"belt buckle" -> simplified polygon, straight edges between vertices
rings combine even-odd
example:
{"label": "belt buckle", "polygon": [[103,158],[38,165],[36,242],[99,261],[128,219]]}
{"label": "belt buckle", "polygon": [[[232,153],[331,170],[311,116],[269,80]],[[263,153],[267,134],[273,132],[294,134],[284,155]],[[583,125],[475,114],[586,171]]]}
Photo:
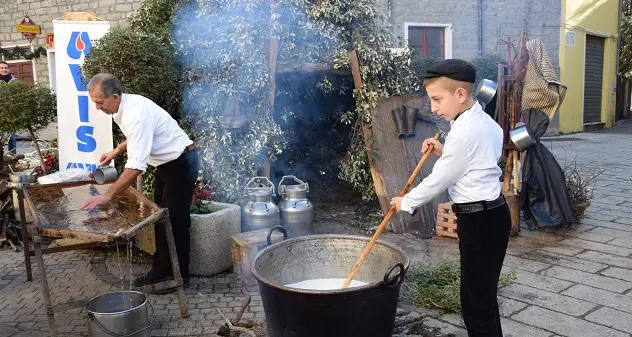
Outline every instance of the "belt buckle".
{"label": "belt buckle", "polygon": [[458,210],[457,204],[453,203],[451,206],[452,212],[456,214],[458,214],[457,210]]}

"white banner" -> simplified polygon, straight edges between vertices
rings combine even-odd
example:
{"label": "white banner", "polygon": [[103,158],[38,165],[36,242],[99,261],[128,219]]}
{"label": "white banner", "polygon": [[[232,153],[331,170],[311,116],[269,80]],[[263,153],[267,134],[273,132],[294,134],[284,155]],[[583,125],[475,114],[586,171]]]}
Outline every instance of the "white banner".
{"label": "white banner", "polygon": [[89,53],[94,42],[105,35],[110,29],[109,21],[78,21],[54,20],[55,53],[56,65],[56,87],[58,110],[58,138],[60,170],[64,171],[70,168],[84,168],[93,172],[99,164],[100,154],[112,150],[113,143],[112,126],[112,117],[96,109],[95,104],[90,100],[86,86],[81,70],[85,55]]}

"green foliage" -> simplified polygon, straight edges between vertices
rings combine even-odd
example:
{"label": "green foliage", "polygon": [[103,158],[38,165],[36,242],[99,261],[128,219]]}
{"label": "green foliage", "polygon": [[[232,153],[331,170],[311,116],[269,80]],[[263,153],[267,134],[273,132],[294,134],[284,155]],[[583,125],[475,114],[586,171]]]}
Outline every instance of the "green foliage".
{"label": "green foliage", "polygon": [[13,133],[30,129],[36,131],[45,128],[49,123],[53,121],[56,115],[56,97],[52,95],[49,89],[39,85],[16,80],[6,83],[0,83],[0,132],[7,133]]}
{"label": "green foliage", "polygon": [[357,191],[361,193],[363,200],[367,201],[376,200],[375,190],[370,169],[368,165],[368,159],[359,119],[354,126],[350,135],[350,144],[346,155],[339,165],[340,169],[339,178],[351,184]]}
{"label": "green foliage", "polygon": [[105,72],[110,73],[116,76],[122,81],[124,92],[142,95],[150,99],[174,116],[178,116],[179,100],[179,77],[172,48],[155,35],[147,34],[127,28],[114,28],[95,43],[90,53],[85,59],[82,70],[87,80],[98,73]]}
{"label": "green foliage", "polygon": [[208,203],[192,204],[191,207],[190,213],[193,214],[209,214],[217,211],[217,207],[212,204],[211,202],[206,202]]}
{"label": "green foliage", "polygon": [[[440,60],[440,59],[432,57],[420,58],[422,57],[414,57],[410,63],[410,67],[414,73],[419,83],[422,85],[425,77],[425,74],[430,65]],[[420,91],[421,96],[424,96],[426,94],[425,90],[421,85]]]}
{"label": "green foliage", "polygon": [[[443,261],[434,265],[426,264],[411,268],[407,273],[402,295],[405,300],[412,302],[415,306],[433,309],[438,309],[448,313],[452,312],[457,313],[461,311],[460,298],[460,265],[459,261]],[[508,285],[516,279],[516,274],[512,273],[501,274],[499,281],[499,289]]]}
{"label": "green foliage", "polygon": [[621,35],[620,48],[620,75],[627,77],[631,77],[632,73],[632,18],[628,16],[623,18],[622,17],[620,37]]}
{"label": "green foliage", "polygon": [[[378,98],[414,91],[416,85],[414,75],[406,65],[408,55],[394,56],[388,48],[388,39],[379,22],[374,0],[352,1],[348,0],[315,2],[304,0],[285,0],[274,3],[246,0],[202,0],[180,12],[176,18],[173,38],[186,81],[183,92],[184,110],[201,146],[204,166],[210,174],[215,197],[221,200],[232,201],[240,197],[245,181],[256,174],[261,162],[261,153],[266,152],[274,160],[287,146],[279,125],[272,118],[273,112],[268,102],[271,83],[266,63],[267,41],[271,34],[279,39],[278,63],[295,65],[307,63],[323,63],[332,65],[336,68],[349,67],[347,51],[356,48],[365,85],[362,91],[355,93],[356,108],[341,114],[342,122],[353,125],[359,120],[371,123],[370,109],[376,105]],[[375,197],[367,164],[361,137],[356,137],[341,165],[341,176],[362,191],[367,198]],[[238,100],[242,114],[246,115],[249,122],[240,132],[229,132],[222,123],[222,118],[227,114],[226,107],[231,100]],[[324,78],[316,87],[324,91],[333,89]],[[276,95],[292,95],[291,90]]]}
{"label": "green foliage", "polygon": [[189,3],[189,0],[152,0],[148,1],[143,1],[140,6],[129,20],[130,26],[135,31],[153,35],[159,37],[166,45],[170,44],[171,36],[171,29],[175,13],[177,9]]}
{"label": "green foliage", "polygon": [[23,59],[30,60],[38,58],[42,56],[47,57],[47,52],[44,47],[40,46],[33,50],[32,52],[28,50],[17,46],[11,49],[4,49],[0,48],[0,58],[6,61],[10,60],[14,60]]}
{"label": "green foliage", "polygon": [[477,71],[477,75],[475,87],[482,79],[487,79],[492,81],[497,82],[498,78],[498,64],[506,64],[506,60],[505,60],[500,56],[496,54],[491,54],[489,55],[485,55],[478,57],[473,58],[470,62],[474,65]]}

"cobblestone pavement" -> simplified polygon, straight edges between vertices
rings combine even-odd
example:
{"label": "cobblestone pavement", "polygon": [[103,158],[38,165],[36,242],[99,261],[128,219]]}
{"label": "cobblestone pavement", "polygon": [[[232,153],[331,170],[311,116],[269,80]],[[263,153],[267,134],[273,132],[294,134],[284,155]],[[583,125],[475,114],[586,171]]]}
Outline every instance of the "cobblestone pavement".
{"label": "cobblestone pavement", "polygon": [[[500,291],[500,297],[505,337],[553,337],[558,336],[581,337],[632,336],[632,201],[628,200],[632,187],[632,147],[628,146],[632,129],[623,125],[607,132],[579,134],[551,138],[543,141],[554,153],[562,166],[574,161],[582,172],[603,170],[595,186],[592,203],[582,224],[569,231],[530,231],[523,228],[519,236],[511,239],[504,272],[514,271],[517,275],[515,282]],[[215,307],[219,307],[232,319],[244,299],[242,284],[234,274],[229,272],[212,278],[194,278],[186,291],[191,318],[180,319],[176,295],[150,296],[156,319],[151,336],[213,336],[223,322]],[[47,323],[40,293],[36,264],[33,282],[27,282],[22,255],[5,248],[0,251],[0,336],[46,336]],[[116,263],[106,257],[108,252],[88,250],[60,253],[45,256],[54,305],[97,295],[122,288],[116,278]],[[403,248],[409,255],[413,264],[458,258],[457,240],[437,237],[430,240],[422,240],[412,236],[384,233],[382,238]],[[345,225],[353,214],[353,206],[348,211],[338,214],[325,214],[325,208],[317,209],[318,231],[322,233],[346,233],[366,235],[365,231]],[[87,332],[86,310],[79,308],[61,311],[56,315],[62,336],[85,336]],[[452,314],[443,315],[435,311],[420,310],[429,315],[425,324],[466,337],[460,316]],[[255,289],[249,289],[255,297],[243,318],[255,320],[264,319],[263,310]],[[135,265],[135,274],[148,266]],[[204,294],[206,301],[197,292]]]}

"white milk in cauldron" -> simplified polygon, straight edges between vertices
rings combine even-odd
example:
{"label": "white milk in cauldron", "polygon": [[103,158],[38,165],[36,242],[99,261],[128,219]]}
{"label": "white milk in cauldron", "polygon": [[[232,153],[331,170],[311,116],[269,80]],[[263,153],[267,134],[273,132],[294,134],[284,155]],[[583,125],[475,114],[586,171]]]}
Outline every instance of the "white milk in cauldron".
{"label": "white milk in cauldron", "polygon": [[[342,289],[346,279],[342,278],[324,278],[322,279],[312,279],[285,285],[288,287],[309,290],[327,290]],[[362,286],[368,284],[360,281],[352,280],[348,288]]]}

